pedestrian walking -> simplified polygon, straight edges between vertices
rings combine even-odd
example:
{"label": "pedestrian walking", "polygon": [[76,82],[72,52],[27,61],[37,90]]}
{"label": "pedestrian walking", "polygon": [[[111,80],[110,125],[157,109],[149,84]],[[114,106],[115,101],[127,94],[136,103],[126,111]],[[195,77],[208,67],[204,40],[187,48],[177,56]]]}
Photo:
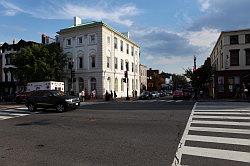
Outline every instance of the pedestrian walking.
{"label": "pedestrian walking", "polygon": [[117,95],[115,91],[114,92],[114,99],[116,99]]}
{"label": "pedestrian walking", "polygon": [[92,92],[93,99],[96,99],[96,91],[95,88]]}
{"label": "pedestrian walking", "polygon": [[241,91],[242,93],[241,92],[242,96],[242,99],[245,100],[246,98],[246,94],[248,91],[248,90],[243,82]]}
{"label": "pedestrian walking", "polygon": [[113,100],[113,94],[112,89],[110,93],[111,93],[111,100]]}
{"label": "pedestrian walking", "polygon": [[108,101],[109,99],[109,94],[107,90],[106,91],[105,96],[105,100]]}
{"label": "pedestrian walking", "polygon": [[85,100],[85,91],[83,89],[81,92],[81,101],[84,102]]}

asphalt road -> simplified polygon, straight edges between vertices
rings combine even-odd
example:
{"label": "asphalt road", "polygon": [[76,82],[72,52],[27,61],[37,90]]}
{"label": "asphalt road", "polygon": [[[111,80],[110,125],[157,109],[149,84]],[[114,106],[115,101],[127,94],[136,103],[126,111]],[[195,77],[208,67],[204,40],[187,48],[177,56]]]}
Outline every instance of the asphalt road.
{"label": "asphalt road", "polygon": [[116,165],[141,165],[146,166],[171,165],[173,161],[177,147],[181,138],[194,104],[193,102],[184,101],[176,102],[171,102],[160,100],[159,101],[131,102],[115,102],[81,106],[81,108],[76,110],[63,113],[58,113],[51,111],[14,118],[2,120],[0,122],[0,166],[11,165],[25,166],[54,165],[63,165],[67,166],[72,165],[105,165],[109,166]]}

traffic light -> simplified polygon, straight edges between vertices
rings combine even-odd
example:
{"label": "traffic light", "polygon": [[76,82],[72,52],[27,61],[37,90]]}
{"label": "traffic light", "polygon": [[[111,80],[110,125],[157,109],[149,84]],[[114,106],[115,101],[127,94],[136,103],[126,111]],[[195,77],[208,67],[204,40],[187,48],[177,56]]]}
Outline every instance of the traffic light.
{"label": "traffic light", "polygon": [[127,78],[128,78],[128,74],[127,71],[124,71],[124,77]]}
{"label": "traffic light", "polygon": [[123,78],[123,82],[126,83],[126,78]]}
{"label": "traffic light", "polygon": [[71,77],[74,78],[76,74],[74,70],[71,70]]}

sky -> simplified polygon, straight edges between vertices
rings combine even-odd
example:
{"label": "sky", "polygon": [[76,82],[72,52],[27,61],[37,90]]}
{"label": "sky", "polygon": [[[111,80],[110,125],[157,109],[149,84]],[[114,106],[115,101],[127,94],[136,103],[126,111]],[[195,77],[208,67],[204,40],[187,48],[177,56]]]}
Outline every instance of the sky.
{"label": "sky", "polygon": [[249,18],[250,12],[249,8],[250,4],[250,0],[39,0],[0,0],[0,42],[5,42],[12,43],[13,39],[17,41],[21,39],[41,42],[41,34],[45,33],[53,38],[59,30],[73,25],[73,16],[79,16],[84,21],[103,21],[111,26],[121,32],[130,32],[131,39],[141,46],[141,63],[152,69],[158,69],[165,72],[181,74],[188,68],[193,68],[193,57],[197,56],[197,66],[202,65],[211,52],[219,36],[221,31],[250,28],[250,22]]}

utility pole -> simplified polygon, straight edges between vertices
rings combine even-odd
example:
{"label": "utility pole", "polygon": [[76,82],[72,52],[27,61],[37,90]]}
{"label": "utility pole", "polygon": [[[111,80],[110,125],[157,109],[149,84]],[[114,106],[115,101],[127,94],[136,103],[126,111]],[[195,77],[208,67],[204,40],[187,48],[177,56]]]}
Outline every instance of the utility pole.
{"label": "utility pole", "polygon": [[129,95],[128,91],[129,93],[128,83],[128,72],[127,69],[124,73],[124,77],[126,78],[124,78],[127,84],[127,95],[126,100],[130,100]]}
{"label": "utility pole", "polygon": [[196,69],[196,56],[194,54],[194,72]]}

